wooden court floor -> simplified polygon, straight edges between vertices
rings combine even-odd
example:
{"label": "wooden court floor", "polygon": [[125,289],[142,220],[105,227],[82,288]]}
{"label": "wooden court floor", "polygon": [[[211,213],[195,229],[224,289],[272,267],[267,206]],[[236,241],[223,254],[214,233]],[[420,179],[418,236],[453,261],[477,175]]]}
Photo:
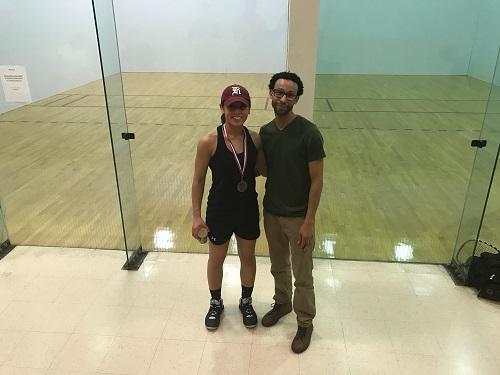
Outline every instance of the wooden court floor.
{"label": "wooden court floor", "polygon": [[[475,153],[469,141],[479,136],[489,90],[487,83],[472,78],[460,76],[345,76],[321,75],[317,77],[314,119],[324,136],[326,150],[324,190],[317,218],[316,256],[372,260],[448,263],[452,255]],[[101,81],[96,81],[0,115],[0,195],[11,242],[20,244],[99,248],[124,248],[112,156]],[[142,244],[146,250],[206,252],[207,248],[190,238],[190,190],[196,141],[200,137],[218,124],[219,116],[218,104],[220,92],[226,85],[237,82],[246,86],[252,95],[252,109],[247,125],[256,130],[274,117],[266,89],[270,74],[255,74],[125,73],[123,77],[127,118],[130,131],[137,135],[130,143],[136,195],[127,199],[137,201]],[[496,178],[483,229],[489,241],[499,243],[500,186]],[[257,245],[257,254],[268,255],[267,246],[263,234]],[[259,177],[258,190],[260,200],[264,191],[264,179]],[[116,157],[123,161],[124,154]]]}

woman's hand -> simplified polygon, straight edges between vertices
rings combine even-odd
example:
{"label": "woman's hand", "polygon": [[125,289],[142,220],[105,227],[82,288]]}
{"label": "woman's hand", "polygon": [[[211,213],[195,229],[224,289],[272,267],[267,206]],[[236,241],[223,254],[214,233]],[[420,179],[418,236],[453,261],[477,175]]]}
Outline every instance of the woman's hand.
{"label": "woman's hand", "polygon": [[197,216],[199,217],[193,217],[192,230],[192,235],[195,239],[199,240],[198,234],[200,231],[200,230],[204,228],[205,229],[208,231],[209,230],[207,225],[205,223],[201,216]]}

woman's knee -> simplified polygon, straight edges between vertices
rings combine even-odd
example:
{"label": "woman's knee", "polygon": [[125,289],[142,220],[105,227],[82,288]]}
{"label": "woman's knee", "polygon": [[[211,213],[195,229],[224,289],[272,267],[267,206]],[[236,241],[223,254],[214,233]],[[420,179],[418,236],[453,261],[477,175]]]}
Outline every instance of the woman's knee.
{"label": "woman's knee", "polygon": [[209,254],[208,263],[214,265],[221,265],[223,264],[227,254],[227,245],[224,245],[220,246],[210,246],[209,250]]}

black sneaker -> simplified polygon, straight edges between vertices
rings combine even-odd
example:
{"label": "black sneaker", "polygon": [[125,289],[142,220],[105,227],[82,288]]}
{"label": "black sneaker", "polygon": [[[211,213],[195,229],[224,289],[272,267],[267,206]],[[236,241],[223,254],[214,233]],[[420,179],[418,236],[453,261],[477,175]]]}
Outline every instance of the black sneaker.
{"label": "black sneaker", "polygon": [[220,323],[220,318],[222,313],[224,309],[223,300],[211,299],[210,302],[210,307],[208,312],[205,318],[205,325],[208,330],[216,330]]}
{"label": "black sneaker", "polygon": [[258,319],[255,311],[253,308],[252,303],[252,299],[253,298],[250,297],[246,298],[241,298],[240,297],[239,308],[242,314],[243,322],[244,326],[248,328],[253,328],[257,326]]}

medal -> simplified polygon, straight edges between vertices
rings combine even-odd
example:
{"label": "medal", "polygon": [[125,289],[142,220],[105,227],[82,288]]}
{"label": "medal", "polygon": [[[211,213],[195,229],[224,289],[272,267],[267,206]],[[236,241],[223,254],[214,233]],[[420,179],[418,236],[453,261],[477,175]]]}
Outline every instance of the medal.
{"label": "medal", "polygon": [[244,145],[243,150],[243,157],[244,161],[242,167],[239,160],[235,149],[231,141],[228,136],[226,129],[225,124],[223,124],[223,131],[224,137],[228,140],[231,147],[231,150],[237,165],[239,171],[242,179],[238,183],[236,187],[238,192],[242,193],[246,191],[248,187],[247,183],[243,178],[247,163],[247,148],[246,133],[247,132],[243,131],[244,137],[243,141]]}
{"label": "medal", "polygon": [[246,182],[247,181],[241,180],[237,185],[237,191],[241,193],[246,191],[248,186]]}

